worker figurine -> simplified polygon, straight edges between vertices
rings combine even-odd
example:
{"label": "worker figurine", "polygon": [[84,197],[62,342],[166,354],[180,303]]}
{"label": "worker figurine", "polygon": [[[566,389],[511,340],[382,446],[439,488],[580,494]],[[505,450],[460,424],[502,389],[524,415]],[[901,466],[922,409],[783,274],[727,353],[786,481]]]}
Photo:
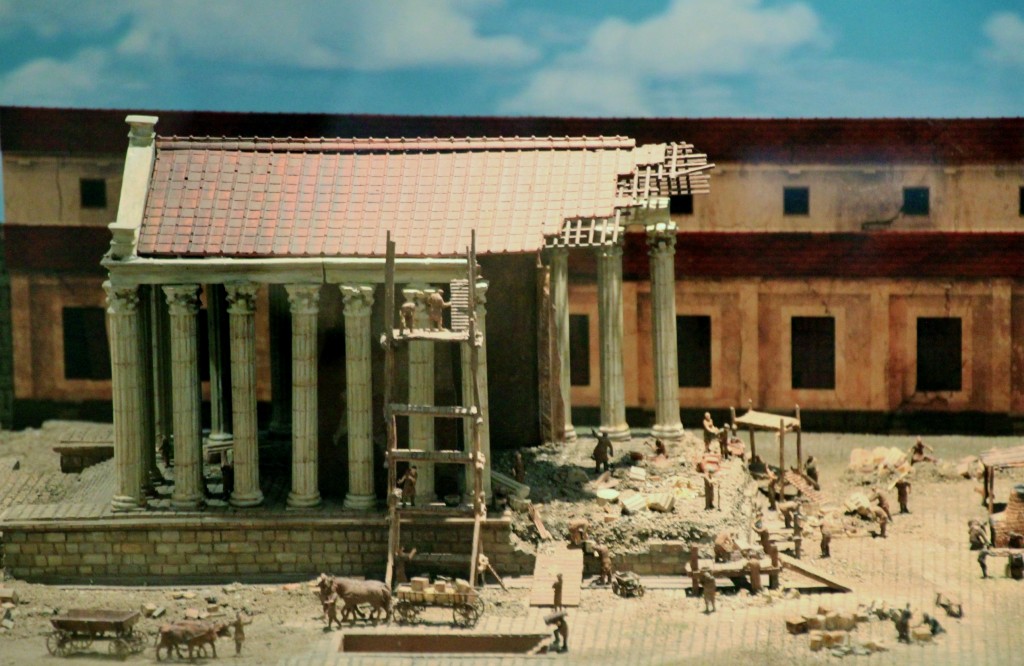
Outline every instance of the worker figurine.
{"label": "worker figurine", "polygon": [[898,641],[910,644],[910,621],[912,613],[908,604],[904,610],[898,611],[896,616],[893,620],[898,634]]}
{"label": "worker figurine", "polygon": [[431,329],[436,330],[443,329],[443,309],[450,308],[451,303],[445,301],[440,291],[430,291],[426,298],[426,305]]}
{"label": "worker figurine", "polygon": [[570,520],[568,524],[569,534],[570,545],[578,548],[583,547],[583,543],[588,539],[589,521],[585,518],[576,518]]}
{"label": "worker figurine", "polygon": [[604,432],[595,430],[593,432],[597,438],[597,443],[593,451],[592,458],[595,460],[596,472],[598,474],[609,469],[609,461],[614,452],[610,437]]}
{"label": "worker figurine", "polygon": [[888,516],[886,511],[880,506],[873,506],[872,510],[879,527],[879,536],[882,538],[887,538],[887,528]]}
{"label": "worker figurine", "polygon": [[519,483],[525,483],[525,467],[521,451],[516,451],[513,456],[512,469],[512,477]]}
{"label": "worker figurine", "polygon": [[710,452],[711,442],[715,440],[719,433],[719,429],[714,424],[709,412],[705,412],[703,422],[704,439],[705,453]]}
{"label": "worker figurine", "polygon": [[705,614],[716,612],[716,603],[717,585],[715,577],[709,569],[706,568],[701,571],[701,581],[703,597],[705,605]]}
{"label": "worker figurine", "polygon": [[553,592],[553,606],[555,610],[564,610],[563,601],[563,573],[558,573],[552,586]]}
{"label": "worker figurine", "polygon": [[936,458],[924,452],[926,450],[934,454],[934,449],[923,443],[922,438],[917,436],[914,444],[911,448],[911,457],[910,461],[912,465],[922,462],[936,462]]}
{"label": "worker figurine", "polygon": [[395,583],[399,584],[408,582],[406,570],[406,566],[416,555],[417,549],[413,548],[410,552],[401,547],[396,551],[394,561],[394,579]]}
{"label": "worker figurine", "polygon": [[417,467],[413,464],[397,482],[401,488],[401,498],[402,506],[409,504],[415,507],[416,486],[418,475]]}
{"label": "worker figurine", "polygon": [[567,643],[568,631],[568,627],[566,621],[567,613],[564,611],[552,614],[544,619],[546,624],[556,626],[553,635],[553,640],[550,649],[551,652],[559,652],[563,653],[568,651]]}
{"label": "worker figurine", "polygon": [[923,624],[929,628],[933,636],[946,632],[944,629],[934,616],[926,613],[923,616]]}
{"label": "worker figurine", "polygon": [[652,445],[654,448],[654,457],[655,459],[667,457],[667,449],[665,443],[660,439],[655,438],[653,445],[650,441],[646,442],[648,445]]}
{"label": "worker figurine", "polygon": [[595,548],[595,553],[600,559],[600,574],[598,580],[598,585],[607,585],[611,584],[613,571],[612,560],[612,555],[609,548],[605,545],[600,545]]}
{"label": "worker figurine", "polygon": [[791,529],[794,514],[798,508],[798,503],[795,501],[785,501],[777,503],[777,508],[783,517],[785,529]]}
{"label": "worker figurine", "polygon": [[714,509],[714,483],[709,472],[705,471],[702,476],[704,483],[705,511]]}
{"label": "worker figurine", "polygon": [[968,521],[970,548],[972,550],[981,550],[989,545],[989,541],[982,523],[976,519],[973,519]]}
{"label": "worker figurine", "polygon": [[811,455],[809,455],[806,461],[804,471],[805,475],[812,481],[815,490],[820,490],[819,476],[815,458]]}
{"label": "worker figurine", "polygon": [[820,527],[821,539],[820,543],[821,557],[823,559],[830,557],[830,544],[832,537],[831,531],[823,521]]}
{"label": "worker figurine", "polygon": [[759,514],[753,523],[752,528],[758,536],[760,544],[766,553],[767,553],[771,542],[769,531],[765,525],[762,516]]}
{"label": "worker figurine", "polygon": [[767,491],[769,503],[769,510],[775,511],[777,507],[777,497],[776,484],[778,477],[770,467],[766,466],[766,470],[768,481]]}
{"label": "worker figurine", "polygon": [[415,302],[411,301],[405,301],[400,307],[401,328],[399,332],[403,332],[407,330],[411,332],[413,329],[414,321],[414,317],[416,306]]}
{"label": "worker figurine", "polygon": [[987,558],[990,552],[986,549],[980,552],[977,558],[980,567],[982,572],[982,578],[988,578],[987,571]]}
{"label": "worker figurine", "polygon": [[721,458],[724,460],[729,458],[728,444],[729,440],[729,430],[727,425],[718,430],[718,439]]}
{"label": "worker figurine", "polygon": [[909,514],[908,504],[908,500],[911,483],[907,474],[903,474],[895,483],[895,487],[897,491],[898,501],[901,514]]}
{"label": "worker figurine", "polygon": [[337,613],[337,606],[339,599],[338,594],[332,591],[328,597],[322,601],[322,606],[324,614],[328,621],[327,630],[331,629],[334,623],[336,623],[340,629],[342,625]]}
{"label": "worker figurine", "polygon": [[891,521],[892,518],[890,508],[887,499],[879,488],[875,487],[872,491],[872,498],[876,503],[885,513],[887,520]]}
{"label": "worker figurine", "polygon": [[[231,624],[234,630],[233,637],[236,650],[236,656],[240,655],[245,638],[245,634],[242,626],[248,622],[243,621],[242,615],[239,611],[236,615],[235,621]],[[338,622],[339,628],[342,625]]]}

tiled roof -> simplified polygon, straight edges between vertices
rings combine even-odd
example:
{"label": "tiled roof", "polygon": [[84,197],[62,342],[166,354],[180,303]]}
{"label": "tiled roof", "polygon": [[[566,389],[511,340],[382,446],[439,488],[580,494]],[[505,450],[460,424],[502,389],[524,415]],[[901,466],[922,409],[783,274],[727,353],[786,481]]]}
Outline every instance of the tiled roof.
{"label": "tiled roof", "polygon": [[137,244],[140,256],[314,257],[383,255],[388,230],[403,256],[456,256],[466,251],[474,228],[479,253],[528,252],[543,247],[544,237],[558,232],[566,218],[613,217],[617,207],[634,203],[617,193],[618,177],[637,169],[633,140],[620,137],[589,138],[397,139],[386,140],[300,139],[159,139],[144,221]]}
{"label": "tiled roof", "polygon": [[[1003,278],[1024,279],[1024,233],[985,233],[899,232],[883,231],[860,233],[741,233],[681,232],[677,235],[676,272],[677,279],[747,277],[782,278],[833,277],[844,278],[945,278],[978,279]],[[645,280],[650,274],[643,234],[629,233],[625,235],[624,277]],[[570,254],[571,271],[577,276],[595,276],[596,266],[592,252],[578,251]]]}
{"label": "tiled roof", "polygon": [[393,136],[416,137],[457,136],[631,136],[640,144],[665,143],[684,137],[720,164],[726,162],[766,163],[883,164],[904,162],[930,164],[1019,164],[1024,161],[1024,118],[808,118],[786,119],[735,118],[570,118],[548,117],[469,117],[247,113],[167,111],[59,109],[0,106],[0,147],[7,152],[100,153],[123,155],[126,144],[125,115],[136,113],[159,116],[158,132],[163,135],[202,136]]}
{"label": "tiled roof", "polygon": [[69,272],[105,274],[105,270],[99,262],[110,246],[110,230],[105,226],[72,226],[24,225],[5,223],[0,228],[4,241],[4,259],[7,269],[14,271]]}

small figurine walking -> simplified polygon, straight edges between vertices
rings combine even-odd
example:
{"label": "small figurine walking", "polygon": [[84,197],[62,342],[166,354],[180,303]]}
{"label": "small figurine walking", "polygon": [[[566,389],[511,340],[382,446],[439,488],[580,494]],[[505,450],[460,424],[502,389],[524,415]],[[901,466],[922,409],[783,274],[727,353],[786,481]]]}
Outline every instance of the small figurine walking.
{"label": "small figurine walking", "polygon": [[982,579],[988,578],[987,571],[987,558],[990,552],[986,549],[980,552],[977,558],[980,567],[982,572]]}
{"label": "small figurine walking", "polygon": [[926,613],[923,616],[923,624],[929,628],[933,636],[946,632],[944,629],[934,616]]}
{"label": "small figurine walking", "polygon": [[328,597],[322,601],[322,606],[324,614],[327,620],[327,630],[331,629],[334,623],[337,623],[340,630],[342,623],[338,617],[337,606],[339,599],[338,594],[332,591]]}
{"label": "small figurine walking", "polygon": [[[241,613],[236,613],[235,621],[232,624],[234,631],[233,635],[236,651],[236,656],[240,655],[245,636],[243,625],[248,623],[243,620]],[[338,622],[339,628],[342,625]],[[334,599],[337,599],[336,594]]]}
{"label": "small figurine walking", "polygon": [[564,610],[545,617],[545,623],[549,625],[555,626],[552,643],[550,649],[551,652],[559,652],[563,653],[568,651],[567,641],[568,633],[568,627],[566,621],[567,614]]}
{"label": "small figurine walking", "polygon": [[597,475],[608,470],[610,457],[614,455],[614,451],[610,437],[604,432],[595,430],[593,432],[597,438],[597,443],[593,451],[592,456],[595,462]]}
{"label": "small figurine walking", "polygon": [[704,568],[701,573],[701,578],[702,592],[705,605],[705,614],[716,612],[716,603],[717,585],[715,577],[710,570]]}
{"label": "small figurine walking", "polygon": [[896,612],[896,617],[892,618],[898,633],[898,642],[911,643],[909,629],[911,614],[909,603],[906,608]]}
{"label": "small figurine walking", "polygon": [[605,545],[600,545],[595,548],[595,553],[600,559],[600,573],[598,580],[598,585],[611,585],[613,572],[612,555],[609,548]]}
{"label": "small figurine walking", "polygon": [[925,452],[926,448],[929,453],[935,453],[933,448],[923,443],[922,437],[917,436],[914,444],[911,449],[911,465],[923,462],[936,462],[936,458],[933,456]]}
{"label": "small figurine walking", "polygon": [[512,477],[519,483],[525,483],[525,467],[521,451],[516,451],[513,456],[512,467]]}
{"label": "small figurine walking", "polygon": [[895,486],[897,492],[900,509],[900,514],[909,514],[908,501],[911,483],[907,475],[905,473],[896,481]]}
{"label": "small figurine walking", "polygon": [[393,578],[396,584],[407,583],[408,581],[406,569],[406,565],[416,556],[417,549],[413,548],[410,552],[401,547],[396,551],[394,559],[394,574]]}
{"label": "small figurine walking", "polygon": [[438,291],[431,291],[427,297],[426,303],[430,325],[430,328],[437,330],[443,329],[443,310],[450,307],[452,303],[444,301],[442,294]]}
{"label": "small figurine walking", "polygon": [[728,425],[724,425],[718,432],[718,439],[721,458],[724,460],[729,458],[728,444],[729,442],[729,432]]}
{"label": "small figurine walking", "polygon": [[891,521],[892,517],[888,501],[880,489],[876,487],[872,491],[872,498],[885,514],[887,519]]}
{"label": "small figurine walking", "polygon": [[711,448],[711,442],[715,440],[719,433],[719,429],[714,424],[709,412],[705,412],[704,415],[703,422],[704,440],[705,452],[710,452]]}
{"label": "small figurine walking", "polygon": [[585,518],[576,518],[570,520],[568,524],[569,535],[569,539],[571,546],[581,548],[588,537],[589,527],[589,521]]}
{"label": "small figurine walking", "polygon": [[798,508],[798,503],[795,501],[786,501],[777,503],[777,509],[782,516],[784,521],[784,527],[788,529],[792,528],[792,523],[794,515]]}
{"label": "small figurine walking", "polygon": [[553,592],[553,606],[555,610],[564,610],[563,601],[563,573],[558,573],[552,586]]}
{"label": "small figurine walking", "polygon": [[415,302],[411,301],[405,301],[400,307],[401,328],[400,332],[408,331],[411,332],[414,326],[414,318],[416,306]]}
{"label": "small figurine walking", "polygon": [[777,507],[777,495],[776,484],[778,477],[771,468],[766,466],[766,470],[768,481],[767,492],[769,503],[769,510],[775,511]]}
{"label": "small figurine walking", "polygon": [[416,486],[418,475],[417,467],[414,465],[409,467],[405,474],[397,481],[402,490],[401,495],[401,502],[404,507],[407,503],[415,507]]}
{"label": "small figurine walking", "polygon": [[704,484],[705,510],[710,510],[714,509],[714,483],[710,474],[711,473],[705,471],[702,476]]}
{"label": "small figurine walking", "polygon": [[879,536],[882,538],[887,538],[887,525],[888,519],[887,512],[880,506],[875,506],[873,509],[873,514],[878,524],[879,530]]}
{"label": "small figurine walking", "polygon": [[821,537],[820,546],[821,554],[821,558],[825,559],[830,557],[830,544],[832,537],[831,530],[823,522],[820,527]]}

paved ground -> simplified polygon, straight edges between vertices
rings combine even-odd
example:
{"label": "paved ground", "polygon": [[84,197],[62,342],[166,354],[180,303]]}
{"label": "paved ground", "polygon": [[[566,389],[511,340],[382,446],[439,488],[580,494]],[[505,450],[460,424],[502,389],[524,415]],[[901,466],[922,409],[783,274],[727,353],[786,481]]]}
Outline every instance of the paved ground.
{"label": "paved ground", "polygon": [[[809,651],[806,636],[788,636],[784,627],[785,617],[814,612],[821,604],[837,610],[853,610],[860,603],[882,600],[895,607],[910,603],[917,612],[936,612],[947,631],[934,645],[898,645],[892,623],[876,621],[859,626],[857,640],[881,639],[889,646],[889,652],[845,659],[870,664],[1024,664],[1024,633],[1018,628],[1024,613],[1024,582],[1003,578],[1000,563],[990,560],[990,571],[999,577],[982,581],[976,559],[966,544],[966,520],[984,515],[974,480],[942,480],[931,469],[917,473],[910,501],[911,516],[896,516],[886,540],[867,537],[835,538],[831,560],[818,559],[816,544],[809,544],[807,559],[815,567],[838,574],[855,585],[854,594],[806,593],[792,600],[776,595],[719,594],[718,613],[704,615],[702,600],[687,596],[681,578],[647,579],[649,590],[644,599],[620,599],[606,589],[584,589],[579,609],[570,609],[570,650],[567,654],[517,658],[441,657],[391,655],[363,656],[338,653],[342,631],[324,632],[313,599],[305,589],[289,593],[253,587],[229,594],[216,588],[218,596],[239,599],[235,605],[258,610],[242,658],[231,657],[230,641],[221,642],[221,658],[236,664],[280,663],[289,666],[318,665],[532,663],[645,664],[817,664],[839,658]],[[0,664],[66,663],[45,654],[48,607],[89,601],[108,606],[133,606],[146,602],[166,603],[171,612],[186,602],[170,602],[170,591],[130,589],[89,591],[33,586],[8,580],[33,602],[21,607],[15,634],[0,633]],[[805,450],[818,457],[825,493],[838,501],[857,486],[842,473],[853,446],[888,445],[906,447],[913,439],[821,434],[804,435]],[[543,617],[548,611],[527,606],[530,580],[523,578],[507,594],[490,587],[484,592],[489,605],[474,633],[545,633]],[[940,457],[951,460],[995,446],[1019,445],[1015,438],[927,438]],[[431,625],[409,629],[394,625],[356,628],[360,632],[454,632],[442,611],[434,611]],[[966,612],[962,621],[949,618],[933,604],[938,590],[961,597]],[[1004,500],[1013,480],[1024,480],[1020,473],[997,478],[997,491]],[[83,495],[93,495],[101,482],[84,479],[80,483]],[[152,649],[128,662],[152,662]],[[759,452],[771,461],[771,448],[759,440]],[[0,485],[0,504],[7,490]]]}

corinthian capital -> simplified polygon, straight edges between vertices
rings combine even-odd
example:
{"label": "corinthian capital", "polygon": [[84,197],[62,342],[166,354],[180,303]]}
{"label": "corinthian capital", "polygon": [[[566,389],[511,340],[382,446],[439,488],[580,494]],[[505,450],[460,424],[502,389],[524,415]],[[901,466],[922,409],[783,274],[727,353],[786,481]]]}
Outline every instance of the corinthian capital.
{"label": "corinthian capital", "polygon": [[286,286],[292,315],[299,314],[317,314],[320,294],[320,284],[295,284]]}
{"label": "corinthian capital", "polygon": [[369,316],[374,300],[374,289],[372,285],[343,285],[340,287],[343,299],[345,316]]}
{"label": "corinthian capital", "polygon": [[255,303],[258,286],[252,283],[240,283],[238,284],[229,284],[225,285],[228,305],[228,312],[231,314],[252,314],[255,310]]}
{"label": "corinthian capital", "polygon": [[108,313],[112,315],[128,314],[135,313],[138,308],[139,300],[138,287],[133,285],[131,286],[120,286],[114,287],[109,281],[103,282],[103,288],[107,295]]}
{"label": "corinthian capital", "polygon": [[170,313],[175,315],[184,314],[196,314],[199,307],[199,285],[195,284],[190,284],[186,285],[167,285],[163,287]]}

